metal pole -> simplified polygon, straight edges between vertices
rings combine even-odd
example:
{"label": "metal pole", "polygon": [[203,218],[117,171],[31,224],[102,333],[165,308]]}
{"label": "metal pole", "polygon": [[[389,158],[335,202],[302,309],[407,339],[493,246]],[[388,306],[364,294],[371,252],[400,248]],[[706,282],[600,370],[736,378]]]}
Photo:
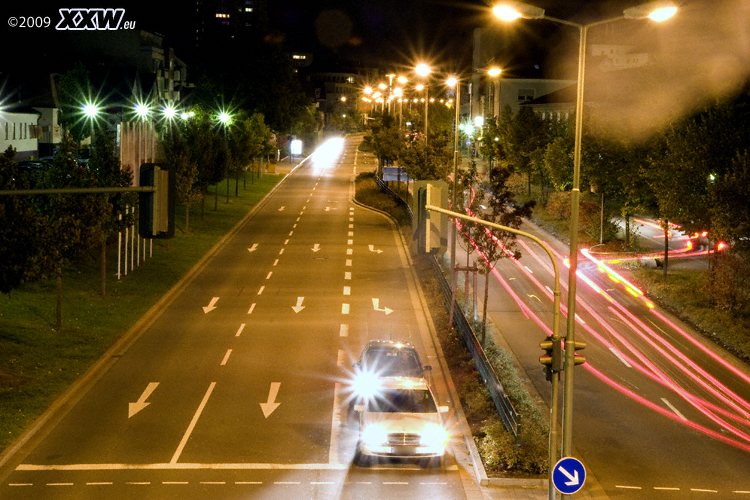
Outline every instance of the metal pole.
{"label": "metal pole", "polygon": [[428,87],[426,84],[425,86],[425,146],[427,146],[428,142],[428,115],[429,95]]}
{"label": "metal pole", "polygon": [[[483,225],[510,232],[531,239],[541,246],[550,258],[553,268],[555,282],[553,296],[553,319],[552,336],[553,342],[560,342],[560,300],[561,296],[559,280],[559,272],[556,260],[550,249],[540,239],[533,235],[519,230],[485,221],[480,219],[453,212],[431,205],[426,205],[425,209],[449,215],[453,217],[471,221]],[[558,393],[559,379],[559,373],[554,373],[552,383],[552,394],[550,416],[550,435],[549,458],[549,467],[553,467],[557,460],[558,425],[557,420],[559,401]],[[549,500],[555,500],[555,488],[553,482],[552,470],[550,469],[548,475],[548,488]]]}
{"label": "metal pole", "polygon": [[[456,101],[455,118],[454,141],[454,157],[453,180],[453,203],[456,210],[457,194],[457,183],[459,159],[459,131],[460,107],[460,81],[456,80]],[[456,273],[453,271],[456,264],[456,252],[457,234],[455,221],[451,228],[452,233],[451,242],[451,253],[450,257],[451,275],[451,289],[455,291],[456,281]]]}
{"label": "metal pole", "polygon": [[[581,146],[582,139],[586,42],[588,26],[580,26],[578,81],[576,103],[576,120],[574,154],[574,170],[573,185],[571,195],[571,221],[569,258],[570,264],[568,283],[568,306],[567,329],[565,341],[564,385],[563,402],[562,451],[563,456],[570,456],[572,451],[573,400],[575,355],[576,299],[579,216],[580,181]],[[562,497],[567,498],[568,494]]]}

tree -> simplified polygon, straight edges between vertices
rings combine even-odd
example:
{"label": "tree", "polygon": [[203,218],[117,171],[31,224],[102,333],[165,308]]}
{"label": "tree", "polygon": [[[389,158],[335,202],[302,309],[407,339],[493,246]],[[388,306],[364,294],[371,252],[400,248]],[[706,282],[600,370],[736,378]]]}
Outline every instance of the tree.
{"label": "tree", "polygon": [[[498,165],[491,171],[490,183],[486,192],[485,201],[489,210],[484,212],[483,218],[490,222],[515,229],[520,227],[524,218],[530,217],[536,202],[530,201],[522,205],[514,203],[513,194],[507,184],[509,179],[513,172],[506,166]],[[482,319],[482,333],[481,344],[485,345],[488,296],[490,274],[500,259],[507,258],[520,259],[521,254],[517,247],[517,235],[508,231],[499,231],[495,229],[485,227],[480,231],[475,231],[475,241],[482,256],[479,263],[485,278],[485,282]]]}
{"label": "tree", "polygon": [[88,104],[95,104],[96,99],[90,81],[89,72],[82,63],[78,62],[75,66],[60,77],[57,87],[60,104],[59,121],[62,129],[68,131],[77,144],[91,135],[91,125],[83,113],[83,107]]}
{"label": "tree", "polygon": [[[95,179],[96,185],[102,187],[128,187],[132,185],[133,173],[130,169],[123,170],[119,158],[115,153],[115,144],[113,135],[101,127],[94,136],[93,150],[88,164],[88,168]],[[118,233],[133,224],[134,215],[125,210],[129,207],[135,206],[137,202],[137,196],[133,193],[119,193],[108,195],[107,203],[111,210],[102,220],[101,245],[101,272],[102,296],[106,295],[106,257],[107,241],[110,235]]]}
{"label": "tree", "polygon": [[[36,239],[38,223],[29,196],[0,196],[0,292],[8,294],[19,286],[27,276],[39,250]],[[26,189],[30,186],[21,175],[14,161],[15,150],[10,146],[0,157],[0,190]]]}
{"label": "tree", "polygon": [[[40,253],[39,277],[55,277],[57,281],[57,308],[56,323],[58,330],[62,327],[62,279],[64,266],[88,256],[88,252],[102,242],[103,225],[112,212],[112,208],[104,194],[57,194],[38,198],[37,205],[41,219],[39,236],[44,252]],[[65,134],[61,141],[59,148],[52,165],[45,173],[42,182],[42,187],[53,188],[90,188],[96,186],[96,179],[88,170],[78,165],[75,155],[75,143],[71,134]]]}
{"label": "tree", "polygon": [[410,178],[420,180],[445,180],[453,164],[453,152],[448,146],[448,134],[440,134],[430,138],[429,144],[425,144],[424,138],[416,137],[408,142],[399,156],[399,161]]}

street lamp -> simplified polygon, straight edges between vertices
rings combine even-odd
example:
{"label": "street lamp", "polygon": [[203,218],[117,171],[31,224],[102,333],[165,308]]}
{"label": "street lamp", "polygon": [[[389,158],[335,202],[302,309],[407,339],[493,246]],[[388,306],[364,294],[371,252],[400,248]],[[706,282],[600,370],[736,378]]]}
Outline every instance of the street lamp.
{"label": "street lamp", "polygon": [[[575,365],[575,318],[578,242],[580,184],[581,145],[583,122],[583,103],[585,76],[585,62],[587,33],[589,28],[623,19],[643,19],[648,18],[660,23],[676,14],[677,7],[671,0],[651,2],[624,10],[623,15],[618,17],[583,25],[545,15],[544,9],[513,1],[502,2],[493,7],[493,11],[497,17],[505,21],[512,21],[519,18],[530,19],[546,19],[553,22],[577,28],[580,32],[575,120],[574,165],[574,175],[571,196],[570,262],[569,277],[567,329],[565,341],[565,358],[564,369],[565,373],[563,403],[564,408],[562,436],[562,456],[569,456],[572,451],[572,414],[573,392],[573,369]],[[551,425],[556,426],[556,419]]]}
{"label": "street lamp", "polygon": [[[427,85],[424,85],[425,95],[425,146],[427,145],[428,139],[428,114],[429,100],[428,89]],[[417,74],[419,76],[426,79],[432,71],[429,65],[421,63],[416,66],[415,71]]]}

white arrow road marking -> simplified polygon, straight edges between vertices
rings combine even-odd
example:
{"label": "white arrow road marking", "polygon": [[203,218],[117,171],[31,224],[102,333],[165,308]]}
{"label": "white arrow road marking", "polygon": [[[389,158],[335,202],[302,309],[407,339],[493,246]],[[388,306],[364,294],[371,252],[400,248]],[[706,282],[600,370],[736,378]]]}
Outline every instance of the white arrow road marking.
{"label": "white arrow road marking", "polygon": [[372,298],[373,308],[377,311],[385,312],[386,316],[387,315],[393,312],[393,310],[386,307],[385,307],[381,309],[379,306],[379,298]]}
{"label": "white arrow road marking", "polygon": [[146,401],[151,394],[156,388],[160,384],[157,382],[152,382],[147,385],[147,387],[140,397],[136,403],[129,403],[128,419],[130,418],[149,405],[150,403]]}
{"label": "white arrow road marking", "polygon": [[306,307],[302,306],[303,300],[304,302],[304,297],[298,297],[297,300],[296,306],[292,306],[292,309],[296,312],[294,313],[298,313]]}
{"label": "white arrow road marking", "polygon": [[278,210],[279,211],[283,211],[285,210],[285,206],[281,206]]}
{"label": "white arrow road marking", "polygon": [[249,253],[250,252],[254,252],[257,249],[258,245],[257,243],[256,243],[251,246],[253,247],[248,248]]}
{"label": "white arrow road marking", "polygon": [[566,469],[561,466],[560,465],[559,470],[570,480],[565,483],[566,486],[572,486],[577,485],[579,484],[579,480],[578,471],[576,470],[575,469],[574,474],[570,474]]}
{"label": "white arrow road marking", "polygon": [[219,299],[219,297],[213,297],[210,302],[208,306],[205,306],[201,309],[203,309],[205,314],[212,311],[213,310],[217,308],[215,306]]}
{"label": "white arrow road marking", "polygon": [[370,244],[372,245],[369,245],[369,250],[372,252],[378,253],[379,254],[383,252],[384,251],[380,249],[376,249],[375,250],[374,245]]}
{"label": "white arrow road marking", "polygon": [[320,246],[317,242],[313,247],[312,250],[314,252],[318,252],[320,250]]}
{"label": "white arrow road marking", "polygon": [[263,413],[265,418],[267,418],[277,409],[280,404],[275,402],[280,386],[280,382],[271,382],[267,403],[260,403]]}

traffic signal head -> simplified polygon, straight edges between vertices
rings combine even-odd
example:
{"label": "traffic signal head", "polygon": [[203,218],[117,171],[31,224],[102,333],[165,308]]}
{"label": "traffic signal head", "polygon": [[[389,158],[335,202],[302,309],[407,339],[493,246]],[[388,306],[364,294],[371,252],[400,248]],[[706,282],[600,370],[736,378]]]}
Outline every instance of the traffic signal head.
{"label": "traffic signal head", "polygon": [[540,342],[540,347],[546,352],[539,359],[541,363],[545,366],[546,380],[551,381],[554,373],[558,373],[562,371],[564,366],[563,361],[562,345],[560,340],[555,340],[551,337],[547,337],[546,339]]}
{"label": "traffic signal head", "polygon": [[[585,355],[576,352],[574,358],[574,365],[584,364],[586,361]],[[581,350],[586,347],[586,342],[582,340],[575,340],[574,343],[575,347],[575,351]]]}

